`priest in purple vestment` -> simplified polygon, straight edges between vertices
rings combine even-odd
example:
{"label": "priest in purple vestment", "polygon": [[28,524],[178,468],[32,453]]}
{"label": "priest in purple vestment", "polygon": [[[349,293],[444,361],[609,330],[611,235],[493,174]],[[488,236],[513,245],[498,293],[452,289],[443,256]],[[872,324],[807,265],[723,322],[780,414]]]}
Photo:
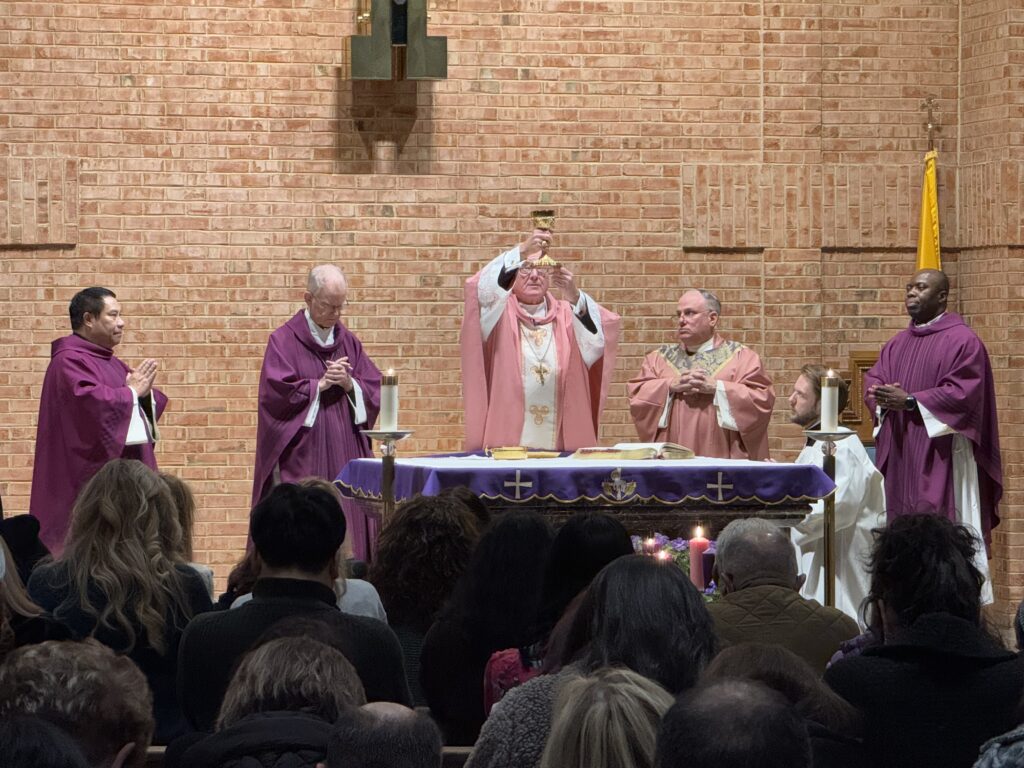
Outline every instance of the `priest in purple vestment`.
{"label": "priest in purple vestment", "polygon": [[316,476],[333,482],[347,462],[356,458],[372,456],[370,442],[359,430],[371,428],[378,415],[381,375],[355,335],[339,321],[347,300],[347,284],[341,269],[332,265],[320,265],[311,270],[304,298],[307,306],[270,335],[261,371],[258,400],[258,424],[252,505],[256,504],[274,485]]}
{"label": "priest in purple vestment", "polygon": [[876,365],[865,374],[865,402],[876,418],[877,465],[884,475],[888,517],[925,512],[940,514],[974,527],[989,544],[991,530],[998,523],[997,508],[1003,489],[993,375],[985,345],[956,312],[947,312],[948,278],[940,270],[919,270],[907,285],[905,304],[912,323],[886,344]]}
{"label": "priest in purple vestment", "polygon": [[116,458],[137,459],[156,470],[154,444],[158,436],[156,426],[168,399],[153,386],[158,368],[156,360],[146,359],[134,370],[113,355],[113,349],[121,342],[125,323],[115,294],[106,288],[92,287],[75,294],[68,308],[73,334],[54,340],[41,394],[29,512],[40,521],[40,538],[55,555],[62,550],[71,512],[79,491],[105,463]]}

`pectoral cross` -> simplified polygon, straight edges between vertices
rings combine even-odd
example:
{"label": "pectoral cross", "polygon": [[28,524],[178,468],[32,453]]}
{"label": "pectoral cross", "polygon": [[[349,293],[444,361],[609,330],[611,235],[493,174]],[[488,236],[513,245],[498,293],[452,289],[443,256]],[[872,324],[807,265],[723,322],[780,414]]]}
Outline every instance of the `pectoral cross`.
{"label": "pectoral cross", "polygon": [[551,373],[550,370],[543,362],[539,362],[530,368],[542,386],[545,384],[547,374]]}

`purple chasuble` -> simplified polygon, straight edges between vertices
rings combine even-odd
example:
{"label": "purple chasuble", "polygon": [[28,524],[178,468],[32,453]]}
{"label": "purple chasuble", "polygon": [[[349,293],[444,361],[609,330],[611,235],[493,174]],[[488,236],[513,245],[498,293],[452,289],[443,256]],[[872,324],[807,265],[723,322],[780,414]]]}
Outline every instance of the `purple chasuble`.
{"label": "purple chasuble", "polygon": [[[156,462],[153,443],[125,446],[132,415],[133,393],[126,383],[129,367],[115,356],[112,351],[73,334],[53,341],[51,351],[51,361],[46,371],[41,395],[29,513],[40,520],[40,539],[56,554],[62,550],[73,504],[82,488],[105,463],[115,458],[136,459],[156,470]],[[154,387],[152,391],[158,419],[166,406],[167,398]]]}
{"label": "purple chasuble", "polygon": [[[339,322],[334,325],[334,343],[322,347],[313,337],[304,313],[300,311],[270,336],[264,358],[259,385],[258,424],[252,505],[256,504],[272,487],[275,467],[280,467],[281,482],[295,482],[313,475],[334,482],[344,465],[353,459],[372,456],[370,442],[359,430],[374,425],[379,409],[381,373],[363,350],[361,342]],[[312,427],[303,426],[328,361],[344,358],[352,365],[351,376],[362,388],[367,415],[366,424],[355,425],[349,397],[339,385],[320,393],[319,410]]]}
{"label": "purple chasuble", "polygon": [[[925,327],[910,326],[886,343],[875,366],[865,373],[865,394],[871,385],[898,383],[934,416],[970,441],[977,464],[984,540],[990,542],[990,531],[998,524],[997,506],[1002,494],[1002,475],[993,377],[987,351],[979,338],[956,313],[946,313],[941,319]],[[919,411],[887,411],[876,439],[876,463],[885,477],[886,504],[890,520],[894,516],[926,512],[942,514],[957,522],[953,481],[953,434],[929,439]],[[864,401],[873,415],[877,404],[867,393]]]}

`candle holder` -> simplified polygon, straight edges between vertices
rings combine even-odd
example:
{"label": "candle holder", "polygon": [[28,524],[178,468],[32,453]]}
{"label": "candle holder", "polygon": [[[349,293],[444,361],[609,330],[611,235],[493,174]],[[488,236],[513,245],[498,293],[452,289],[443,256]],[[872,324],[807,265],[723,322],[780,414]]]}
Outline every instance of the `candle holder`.
{"label": "candle holder", "polygon": [[413,430],[361,430],[362,434],[380,443],[380,449],[382,457],[382,474],[381,491],[383,506],[382,523],[386,523],[395,508],[394,479],[395,469],[396,443],[413,434]]}
{"label": "candle holder", "polygon": [[[823,511],[824,523],[823,529],[825,572],[825,602],[828,607],[835,607],[836,602],[835,587],[836,566],[835,547],[835,490],[824,499]],[[836,477],[836,443],[854,435],[853,431],[821,430],[804,430],[805,437],[822,443],[824,456],[823,469],[828,477],[834,482]]]}

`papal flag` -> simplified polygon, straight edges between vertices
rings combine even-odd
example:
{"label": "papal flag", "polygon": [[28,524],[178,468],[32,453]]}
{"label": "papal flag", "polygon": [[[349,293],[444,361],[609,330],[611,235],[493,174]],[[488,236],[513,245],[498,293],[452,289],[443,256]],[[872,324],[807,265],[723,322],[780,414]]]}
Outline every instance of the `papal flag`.
{"label": "papal flag", "polygon": [[938,206],[936,168],[937,153],[934,149],[925,154],[925,165],[921,196],[921,202],[916,270],[929,269],[941,270],[939,213]]}

